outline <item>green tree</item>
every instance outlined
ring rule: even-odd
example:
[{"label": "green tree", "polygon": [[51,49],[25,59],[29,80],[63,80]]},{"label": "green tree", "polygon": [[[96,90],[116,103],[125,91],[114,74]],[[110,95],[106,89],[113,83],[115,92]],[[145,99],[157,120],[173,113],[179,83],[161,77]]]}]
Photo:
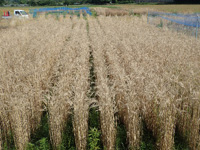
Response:
[{"label": "green tree", "polygon": [[4,0],[0,0],[0,6],[4,4]]},{"label": "green tree", "polygon": [[64,5],[72,5],[77,2],[79,1],[76,0],[65,0],[64,3]]},{"label": "green tree", "polygon": [[63,4],[65,5],[69,5],[69,1],[68,0],[64,0]]},{"label": "green tree", "polygon": [[20,0],[19,3],[22,4],[27,4],[27,0]]},{"label": "green tree", "polygon": [[28,3],[29,5],[34,6],[38,5],[38,0],[29,0]]},{"label": "green tree", "polygon": [[199,0],[174,0],[175,3],[180,4],[199,4],[200,2]]}]

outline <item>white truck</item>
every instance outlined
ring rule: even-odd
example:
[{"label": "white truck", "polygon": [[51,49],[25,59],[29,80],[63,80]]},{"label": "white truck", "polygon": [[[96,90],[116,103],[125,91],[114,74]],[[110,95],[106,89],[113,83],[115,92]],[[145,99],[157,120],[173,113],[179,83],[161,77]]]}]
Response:
[{"label": "white truck", "polygon": [[[25,18],[29,18],[29,15],[23,10],[14,10],[14,17]],[[4,11],[4,15],[1,17],[4,19],[11,19],[12,17],[9,11]]]},{"label": "white truck", "polygon": [[24,18],[29,18],[28,14],[23,10],[14,10],[14,16]]}]

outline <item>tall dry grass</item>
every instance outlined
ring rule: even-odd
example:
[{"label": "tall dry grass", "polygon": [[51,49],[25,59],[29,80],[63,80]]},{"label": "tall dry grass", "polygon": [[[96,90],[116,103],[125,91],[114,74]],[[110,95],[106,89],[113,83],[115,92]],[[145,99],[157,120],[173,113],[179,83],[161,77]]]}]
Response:
[{"label": "tall dry grass", "polygon": [[100,30],[99,26],[96,20],[92,19],[89,22],[90,31],[91,45],[93,50],[94,62],[97,78],[97,87],[98,93],[97,91],[98,98],[98,102],[100,113],[100,122],[101,126],[102,136],[103,143],[105,148],[109,150],[113,150],[115,149],[116,127],[115,118],[116,108],[114,100],[114,96],[113,89],[112,91],[113,86],[110,86],[110,82],[108,78],[106,77],[109,75],[108,71],[108,66],[106,66],[106,61],[104,55],[104,51],[105,51],[103,43],[99,38],[102,34]]},{"label": "tall dry grass", "polygon": [[58,149],[62,141],[63,133],[69,115],[73,115],[73,123],[75,139],[77,149],[86,149],[87,143],[88,121],[88,116],[90,101],[88,100],[89,80],[89,48],[87,34],[86,25],[86,21],[83,19],[78,19],[77,17],[73,17],[71,26],[69,30],[70,34],[63,48],[60,52],[59,58],[54,68],[54,73],[51,79],[51,84],[54,84],[52,94],[50,98],[48,106],[49,110],[49,115],[51,139],[54,149]]},{"label": "tall dry grass", "polygon": [[146,12],[147,14],[148,10],[159,11],[165,12],[180,13],[195,13],[200,12],[200,5],[197,4],[195,5],[180,4],[178,5],[179,4],[173,5],[141,5],[127,4],[129,5],[125,4],[121,4],[123,5],[116,5],[119,7],[123,9],[132,10],[134,12]]},{"label": "tall dry grass", "polygon": [[[199,100],[198,96],[199,90],[198,84],[199,80],[198,76],[199,72],[198,66],[199,62],[199,42],[192,38],[179,34],[172,33],[166,29],[162,30],[149,26],[145,22],[144,18],[140,19],[132,19],[129,17],[119,17],[115,18],[111,17],[101,17],[99,18],[101,25],[105,28],[109,28],[106,32],[110,35],[109,38],[114,41],[111,43],[119,50],[117,51],[122,60],[122,64],[127,72],[131,72],[132,80],[137,88],[136,93],[142,104],[143,119],[147,122],[148,128],[152,130],[157,140],[158,149],[172,149],[174,142],[175,126],[180,126],[178,120],[177,114],[184,114],[179,104],[185,101],[186,97],[191,97],[196,100],[188,100],[186,104],[193,112],[187,113],[191,118],[184,122],[194,122],[196,128],[191,128],[192,124],[188,125],[191,129],[187,128],[192,136],[187,136],[191,149],[198,149],[197,145],[199,138],[199,134],[195,131],[199,130],[199,122],[196,120],[194,121],[194,117],[193,113],[195,114],[195,118],[198,119],[199,117],[198,111],[199,107],[198,105],[195,109],[191,104],[195,103],[197,106]],[[191,86],[186,89],[193,91],[186,94],[180,94],[180,91],[185,90],[182,86],[188,84]],[[179,78],[184,76],[184,80]],[[130,90],[134,90],[133,86]],[[188,79],[192,79],[189,82]],[[196,93],[192,94],[189,93]]]},{"label": "tall dry grass", "polygon": [[[74,67],[70,64],[75,62],[74,61],[75,57],[76,59],[76,54],[72,49],[68,49],[68,40],[74,36],[74,35],[71,29],[73,25],[77,22],[76,20],[72,22],[68,19],[58,23],[66,27],[64,28],[63,29],[61,34],[65,37],[64,38],[61,42],[62,44],[60,48],[56,47],[55,49],[58,53],[57,58],[52,69],[52,73],[50,77],[49,76],[48,87],[49,91],[47,93],[47,107],[49,115],[50,136],[52,145],[54,149],[58,149],[62,141],[63,131],[66,125],[65,125],[68,120],[68,117],[71,112],[72,100],[71,96],[72,98],[73,93],[72,92],[71,85],[73,82],[72,75],[71,73]],[[59,38],[53,40],[55,40],[56,41],[60,39]]]},{"label": "tall dry grass", "polygon": [[90,88],[89,85],[89,72],[90,68],[89,59],[89,43],[87,33],[86,22],[84,19],[80,19],[79,24],[81,25],[80,26],[77,30],[77,35],[74,40],[76,41],[72,44],[72,46],[74,51],[77,51],[77,58],[75,63],[74,64],[76,67],[76,71],[74,75],[74,84],[73,88],[74,94],[73,109],[74,117],[73,121],[75,138],[76,146],[77,149],[82,150],[86,149],[87,145],[88,126],[89,108],[91,101],[89,98],[88,92]]},{"label": "tall dry grass", "polygon": [[140,144],[141,123],[140,114],[140,104],[137,97],[136,93],[134,90],[136,89],[133,85],[132,81],[125,72],[125,69],[121,67],[120,61],[119,60],[118,62],[119,58],[116,53],[116,48],[113,47],[113,43],[109,43],[108,47],[105,49],[109,49],[107,52],[107,58],[109,59],[109,63],[110,69],[112,73],[112,79],[114,84],[114,90],[116,94],[115,96],[115,100],[117,104],[118,108],[119,116],[122,120],[126,127],[127,132],[127,136],[130,148],[139,148]]},{"label": "tall dry grass", "polygon": [[[137,99],[135,95],[136,94],[129,90],[129,88],[133,88],[132,83],[130,78],[127,73],[126,75],[125,69],[121,66],[119,59],[119,57],[116,52],[116,48],[114,43],[116,43],[116,41],[112,41],[113,37],[110,37],[109,34],[110,30],[106,26],[106,24],[97,23],[95,27],[99,34],[98,36],[103,46],[102,48],[103,54],[105,60],[105,64],[107,67],[107,75],[111,93],[114,93],[113,97],[115,105],[115,108],[117,105],[118,109],[119,117],[123,122],[125,125],[127,130],[127,134],[130,148],[133,147],[139,148],[139,144],[141,128],[141,123],[140,114],[139,110],[140,106]],[[111,33],[112,35],[115,33]]]},{"label": "tall dry grass", "polygon": [[118,9],[108,8],[104,8],[99,7],[95,8],[92,8],[96,11],[97,15],[101,16],[99,15],[108,16],[122,16],[129,15],[129,11],[122,9]]},{"label": "tall dry grass", "polygon": [[64,25],[60,23],[50,19],[50,20],[39,19],[34,21],[33,21],[27,25],[23,25],[16,28],[12,28],[8,30],[2,30],[1,32],[2,38],[0,42],[1,44],[0,48],[1,56],[0,60],[1,80],[0,78],[1,86],[1,102],[3,106],[1,114],[2,121],[3,127],[3,132],[7,134],[12,131],[17,149],[25,149],[28,142],[30,138],[30,134],[34,132],[37,128],[40,122],[41,116],[43,111],[42,104],[44,100],[44,96],[46,92],[48,85],[48,80],[52,73],[51,71],[54,64],[60,48],[63,43],[65,36],[66,28],[59,29]]},{"label": "tall dry grass", "polygon": [[112,17],[100,16],[96,19],[88,16],[89,27],[83,18],[61,18],[57,20],[54,18],[41,16],[37,19],[27,21],[27,23],[8,30],[0,30],[2,37],[0,41],[0,144],[0,149],[2,149],[2,139],[9,139],[10,133],[14,134],[14,141],[17,149],[22,150],[26,149],[26,145],[30,139],[30,134],[35,132],[39,125],[43,111],[48,111],[51,141],[54,149],[58,148],[62,141],[63,132],[69,115],[73,115],[73,131],[75,136],[76,148],[81,150],[86,148],[87,144],[88,126],[88,112],[92,102],[89,98],[89,72],[90,68],[89,59],[89,52],[92,51],[94,58],[94,64],[96,77],[97,93],[103,144],[106,149],[114,150],[116,141],[116,119],[120,118],[125,125],[129,147],[135,149],[139,148],[142,132],[141,120],[145,122],[156,138],[157,149],[164,150],[171,150],[174,146],[174,142],[175,128],[188,141],[190,149],[195,150],[200,149],[200,137],[199,133],[200,127],[200,102],[200,77],[200,45],[199,40],[182,34],[174,33],[167,29],[161,29],[147,24],[145,17],[118,16]]},{"label": "tall dry grass", "polygon": [[19,18],[5,19],[0,18],[0,31],[3,30],[9,30],[11,28],[15,28],[22,25],[27,24],[32,20],[31,18],[29,19],[20,18],[19,20]]}]

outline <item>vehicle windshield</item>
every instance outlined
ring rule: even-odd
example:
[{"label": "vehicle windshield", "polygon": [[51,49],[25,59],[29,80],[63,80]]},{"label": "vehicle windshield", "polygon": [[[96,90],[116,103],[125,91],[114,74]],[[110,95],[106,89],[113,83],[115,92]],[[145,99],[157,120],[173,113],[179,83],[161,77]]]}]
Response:
[{"label": "vehicle windshield", "polygon": [[23,15],[27,15],[28,14],[24,11],[21,11],[19,12]]}]

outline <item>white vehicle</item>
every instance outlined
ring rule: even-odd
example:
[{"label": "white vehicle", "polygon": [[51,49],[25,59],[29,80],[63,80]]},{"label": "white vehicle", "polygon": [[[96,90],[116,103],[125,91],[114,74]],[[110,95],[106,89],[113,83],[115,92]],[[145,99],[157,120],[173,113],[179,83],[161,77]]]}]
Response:
[{"label": "white vehicle", "polygon": [[14,10],[14,16],[19,17],[25,18],[29,18],[28,14],[23,10]]},{"label": "white vehicle", "polygon": [[[28,14],[23,10],[14,10],[14,15],[15,17],[24,18],[29,18]],[[4,11],[4,13],[2,17],[4,19],[11,19],[12,17],[9,11]]]}]

